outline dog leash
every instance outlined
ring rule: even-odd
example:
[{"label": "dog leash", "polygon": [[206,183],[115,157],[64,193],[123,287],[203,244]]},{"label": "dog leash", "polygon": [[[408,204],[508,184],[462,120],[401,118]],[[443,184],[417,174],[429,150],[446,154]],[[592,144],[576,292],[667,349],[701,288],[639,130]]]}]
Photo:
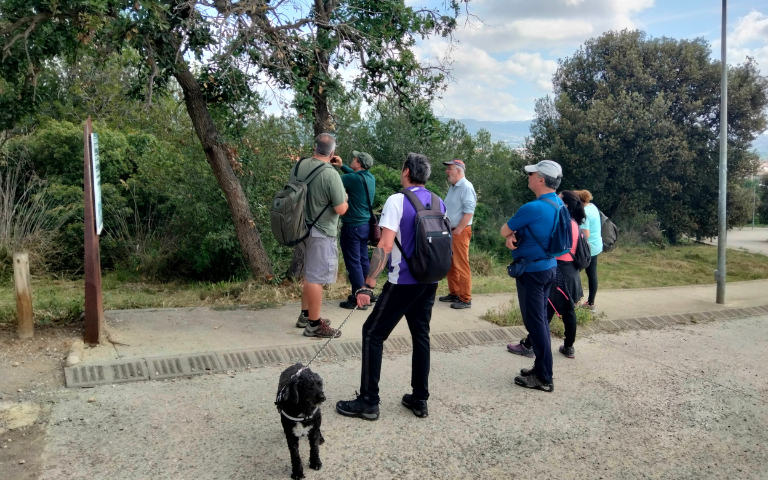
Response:
[{"label": "dog leash", "polygon": [[[293,374],[289,380],[278,393],[275,404],[279,403],[282,397],[283,392],[290,382],[290,379],[297,377],[305,370],[309,368],[312,363],[322,352],[336,336],[331,336],[326,342],[310,360],[306,365],[301,368],[294,374]],[[339,332],[347,321],[348,321],[358,308],[357,304],[337,329]],[[371,292],[371,298],[374,291],[362,288],[355,292],[355,298],[361,290],[366,290]],[[286,417],[295,421],[299,421],[290,417]],[[282,411],[278,408],[281,414],[285,415]],[[311,416],[305,418],[310,418],[314,415],[314,411]]]}]

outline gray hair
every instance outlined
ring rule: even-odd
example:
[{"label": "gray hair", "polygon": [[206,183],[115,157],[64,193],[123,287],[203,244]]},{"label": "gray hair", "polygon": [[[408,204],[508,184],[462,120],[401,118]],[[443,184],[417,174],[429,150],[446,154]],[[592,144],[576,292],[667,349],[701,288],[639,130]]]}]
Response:
[{"label": "gray hair", "polygon": [[317,154],[324,156],[330,156],[335,150],[336,146],[336,142],[335,138],[332,134],[326,133],[320,133],[315,139],[315,150]]},{"label": "gray hair", "polygon": [[414,184],[419,185],[425,184],[431,175],[431,165],[427,156],[422,154],[412,153],[408,153],[405,161],[401,170],[409,169],[409,181]]},{"label": "gray hair", "polygon": [[562,176],[554,177],[549,176],[538,172],[537,175],[545,180],[545,185],[547,188],[556,189],[560,186],[562,180]]}]

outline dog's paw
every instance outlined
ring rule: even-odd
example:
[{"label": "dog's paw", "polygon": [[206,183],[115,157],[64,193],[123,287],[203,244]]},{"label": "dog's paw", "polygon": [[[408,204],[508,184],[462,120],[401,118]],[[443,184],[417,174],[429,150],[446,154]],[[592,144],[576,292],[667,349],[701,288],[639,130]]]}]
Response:
[{"label": "dog's paw", "polygon": [[303,471],[301,472],[296,472],[292,473],[291,478],[294,480],[299,480],[305,478]]},{"label": "dog's paw", "polygon": [[310,463],[309,467],[314,470],[320,470],[322,467],[322,462],[319,460],[315,461],[317,462],[310,462]]}]

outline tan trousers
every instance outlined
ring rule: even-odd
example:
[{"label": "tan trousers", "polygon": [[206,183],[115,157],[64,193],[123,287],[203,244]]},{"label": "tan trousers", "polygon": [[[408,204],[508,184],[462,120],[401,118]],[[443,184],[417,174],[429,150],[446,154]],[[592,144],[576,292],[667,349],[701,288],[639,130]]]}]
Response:
[{"label": "tan trousers", "polygon": [[471,272],[469,262],[469,245],[472,234],[471,230],[471,226],[467,226],[459,235],[454,235],[452,243],[453,252],[451,268],[448,273],[447,278],[450,294],[457,296],[464,302],[470,302],[472,285],[471,278]]}]

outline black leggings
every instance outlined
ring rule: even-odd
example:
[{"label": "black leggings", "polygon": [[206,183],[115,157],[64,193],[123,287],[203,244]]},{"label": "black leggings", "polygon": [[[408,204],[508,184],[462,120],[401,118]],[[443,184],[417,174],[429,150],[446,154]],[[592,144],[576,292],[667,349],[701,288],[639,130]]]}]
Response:
[{"label": "black leggings", "polygon": [[585,272],[588,278],[588,288],[589,292],[588,299],[588,304],[594,304],[596,294],[598,289],[597,266],[597,261],[598,255],[596,255],[591,257],[591,261],[589,265],[585,270]]}]

